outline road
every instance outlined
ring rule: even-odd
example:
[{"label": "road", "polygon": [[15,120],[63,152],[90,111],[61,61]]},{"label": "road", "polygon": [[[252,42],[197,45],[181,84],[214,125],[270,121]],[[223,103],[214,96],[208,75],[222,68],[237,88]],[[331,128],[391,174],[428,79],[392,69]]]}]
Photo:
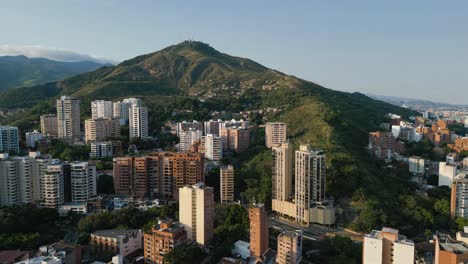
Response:
[{"label": "road", "polygon": [[278,230],[286,230],[291,231],[298,230],[302,230],[304,238],[312,240],[316,240],[320,238],[328,233],[336,231],[334,229],[316,225],[312,225],[308,227],[303,226],[296,223],[278,218],[272,217],[270,217],[270,227],[271,227]]}]

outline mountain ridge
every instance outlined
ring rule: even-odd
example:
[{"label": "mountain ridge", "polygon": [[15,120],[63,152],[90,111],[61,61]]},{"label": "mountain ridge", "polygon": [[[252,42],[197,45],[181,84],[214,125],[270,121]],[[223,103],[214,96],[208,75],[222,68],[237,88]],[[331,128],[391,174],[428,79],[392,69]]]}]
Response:
[{"label": "mountain ridge", "polygon": [[33,86],[73,76],[82,73],[94,70],[104,65],[90,61],[70,62],[57,61],[44,58],[29,58],[23,55],[18,55],[16,56],[0,56],[0,91],[3,91],[25,86]]}]

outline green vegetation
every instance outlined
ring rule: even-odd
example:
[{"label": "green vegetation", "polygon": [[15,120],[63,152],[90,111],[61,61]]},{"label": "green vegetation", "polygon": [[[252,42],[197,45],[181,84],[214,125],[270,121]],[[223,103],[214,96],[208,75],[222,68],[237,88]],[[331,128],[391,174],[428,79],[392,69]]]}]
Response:
[{"label": "green vegetation", "polygon": [[101,229],[129,228],[140,229],[148,223],[155,220],[159,217],[164,217],[175,218],[176,208],[169,206],[151,208],[145,212],[134,208],[127,208],[114,211],[98,213],[89,215],[81,219],[78,224],[78,229],[81,234],[88,234]]},{"label": "green vegetation", "polygon": [[56,237],[63,237],[64,233],[64,229],[62,229],[64,221],[58,217],[56,209],[40,208],[30,205],[25,205],[21,206],[4,207],[0,208],[0,249],[25,249],[35,248],[53,241]]},{"label": "green vegetation", "polygon": [[249,221],[247,209],[239,205],[218,205],[215,209],[215,223],[214,236],[212,244],[213,248],[212,257],[212,263],[217,263],[222,258],[231,255],[231,250],[235,242],[239,240],[248,240],[249,236]]},{"label": "green vegetation", "polygon": [[202,263],[207,254],[199,247],[192,244],[185,244],[175,248],[169,253],[164,256],[164,262],[174,264],[189,264]]},{"label": "green vegetation", "polygon": [[65,142],[58,140],[54,140],[49,144],[44,144],[39,147],[40,152],[46,154],[51,154],[53,158],[58,158],[62,160],[70,161],[83,160],[89,160],[89,154],[90,150],[89,146],[83,145],[70,145]]},{"label": "green vegetation", "polygon": [[22,56],[2,56],[0,59],[0,91],[18,87],[28,86],[32,86],[44,83],[58,80],[85,72],[92,71],[102,66],[101,64],[88,61],[80,62],[63,62],[40,58],[29,58]]},{"label": "green vegetation", "polygon": [[335,236],[337,237],[323,239],[318,241],[304,240],[303,243],[303,252],[304,260],[314,262],[312,263],[335,264],[350,264],[354,263],[357,264],[362,262],[362,248],[360,244],[355,244],[350,238],[339,236]]}]

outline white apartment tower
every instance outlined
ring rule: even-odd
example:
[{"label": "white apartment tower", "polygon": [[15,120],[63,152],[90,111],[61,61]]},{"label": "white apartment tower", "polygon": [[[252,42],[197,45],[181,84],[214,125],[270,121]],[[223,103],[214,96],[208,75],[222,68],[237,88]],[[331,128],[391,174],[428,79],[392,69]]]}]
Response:
[{"label": "white apartment tower", "polygon": [[146,107],[135,105],[137,104],[132,104],[129,109],[129,127],[130,139],[138,138],[143,139],[147,138],[148,136],[148,111]]},{"label": "white apartment tower", "polygon": [[222,159],[223,155],[222,143],[221,138],[212,134],[209,134],[205,136],[205,156],[208,160],[215,161],[219,161]]},{"label": "white apartment tower", "polygon": [[188,128],[190,129],[180,131],[179,138],[180,138],[179,147],[180,151],[188,151],[192,145],[196,142],[201,139],[202,135],[202,131],[192,128]]},{"label": "white apartment tower", "polygon": [[70,141],[75,141],[81,139],[80,112],[80,102],[78,99],[74,99],[68,96],[61,96],[61,98],[57,100],[57,113],[58,135],[59,138],[63,138]]},{"label": "white apartment tower", "polygon": [[220,169],[220,202],[223,203],[230,203],[234,202],[234,168],[231,164],[226,166],[221,166]]},{"label": "white apartment tower", "polygon": [[213,237],[214,211],[214,192],[212,187],[206,187],[203,183],[199,183],[192,186],[186,186],[179,189],[179,215],[180,222],[184,227],[187,233],[187,238],[205,247]]},{"label": "white apartment tower", "polygon": [[458,178],[453,181],[451,188],[451,207],[450,212],[453,217],[459,217],[468,218],[468,178],[466,174]]},{"label": "white apartment tower", "polygon": [[267,148],[271,148],[280,145],[286,141],[287,130],[286,123],[276,122],[271,122],[266,124],[265,131],[265,136],[266,146]]},{"label": "white apartment tower", "polygon": [[71,196],[72,202],[86,202],[90,198],[97,194],[96,183],[96,167],[88,164],[88,162],[75,162],[70,164],[71,191]]},{"label": "white apartment tower", "polygon": [[120,106],[115,105],[114,107],[120,107],[120,117],[122,122],[125,123],[129,121],[130,120],[129,116],[129,112],[132,105],[139,107],[143,105],[142,104],[141,99],[133,98],[125,98],[127,99],[123,99],[122,102],[119,102]]},{"label": "white apartment tower", "polygon": [[29,147],[33,148],[35,147],[37,142],[43,139],[43,137],[41,133],[39,131],[35,130],[31,132],[27,132],[25,133],[26,141],[26,146]]},{"label": "white apartment tower", "polygon": [[276,147],[272,147],[272,210],[282,215],[287,215],[295,218],[295,204],[292,202],[294,197],[293,188],[293,155],[292,146],[288,141]]},{"label": "white apartment tower", "polygon": [[54,164],[52,165],[48,165],[45,172],[43,176],[43,199],[42,205],[46,207],[53,208],[57,208],[64,204],[64,183],[63,164]]},{"label": "white apartment tower", "polygon": [[96,100],[91,102],[91,111],[92,119],[105,118],[113,118],[114,114],[113,113],[113,102],[109,101],[101,100]]},{"label": "white apartment tower", "polygon": [[295,192],[296,214],[296,221],[302,223],[308,224],[310,221],[310,209],[315,203],[325,201],[325,191],[326,169],[325,160],[326,156],[323,150],[312,150],[309,145],[301,145],[299,150],[296,151],[295,160]]},{"label": "white apartment tower", "polygon": [[19,136],[18,129],[17,127],[7,126],[1,126],[0,124],[0,153],[2,152],[6,152],[10,151],[19,152]]}]

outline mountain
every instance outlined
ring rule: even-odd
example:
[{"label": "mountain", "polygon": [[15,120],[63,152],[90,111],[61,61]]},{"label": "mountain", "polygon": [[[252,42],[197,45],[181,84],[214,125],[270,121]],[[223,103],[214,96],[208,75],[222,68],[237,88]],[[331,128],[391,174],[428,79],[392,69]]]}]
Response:
[{"label": "mountain", "polygon": [[434,110],[438,109],[443,110],[458,110],[465,111],[466,108],[468,108],[468,105],[453,104],[442,102],[438,102],[420,99],[400,97],[394,96],[383,96],[381,95],[367,94],[372,98],[390,103],[398,106],[403,105],[412,109],[418,110],[419,111]]},{"label": "mountain", "polygon": [[[365,149],[369,132],[378,129],[380,123],[386,121],[385,116],[389,112],[408,117],[419,113],[377,100],[361,94],[335,91],[311,82],[267,68],[251,60],[227,55],[202,42],[185,41],[154,53],[144,55],[125,61],[118,65],[102,67],[94,71],[38,86],[15,89],[0,94],[0,109],[20,107],[28,109],[2,122],[28,129],[37,122],[40,114],[54,112],[54,99],[64,94],[81,98],[83,115],[89,115],[89,102],[94,99],[118,99],[129,96],[142,98],[149,109],[151,135],[160,136],[160,126],[169,120],[203,120],[211,118],[211,113],[220,112],[230,113],[274,107],[279,110],[266,114],[267,120],[287,122],[288,136],[296,147],[300,143],[309,143],[315,147],[323,148],[327,153],[327,163],[331,166],[328,172],[327,191],[334,198],[345,213],[341,216],[341,223],[353,223],[358,230],[364,231],[381,224],[399,227],[398,223],[406,223],[406,219],[400,219],[397,205],[399,195],[406,194],[409,188],[407,179],[393,171],[383,170],[379,163],[369,158]],[[245,190],[243,198],[255,198],[260,202],[269,202],[271,179],[271,152],[258,144],[238,159],[245,161],[239,164],[239,182],[236,188]],[[261,130],[253,141],[261,142]],[[253,116],[253,123],[262,121]],[[360,198],[361,203],[354,202],[355,197]],[[402,229],[412,231],[411,226]]]},{"label": "mountain", "polygon": [[97,63],[88,61],[76,62],[67,62],[55,61],[43,58],[28,58],[24,56],[0,56],[0,91],[7,90],[13,88],[25,86],[32,86],[57,80],[83,73],[95,70],[104,65]]}]

